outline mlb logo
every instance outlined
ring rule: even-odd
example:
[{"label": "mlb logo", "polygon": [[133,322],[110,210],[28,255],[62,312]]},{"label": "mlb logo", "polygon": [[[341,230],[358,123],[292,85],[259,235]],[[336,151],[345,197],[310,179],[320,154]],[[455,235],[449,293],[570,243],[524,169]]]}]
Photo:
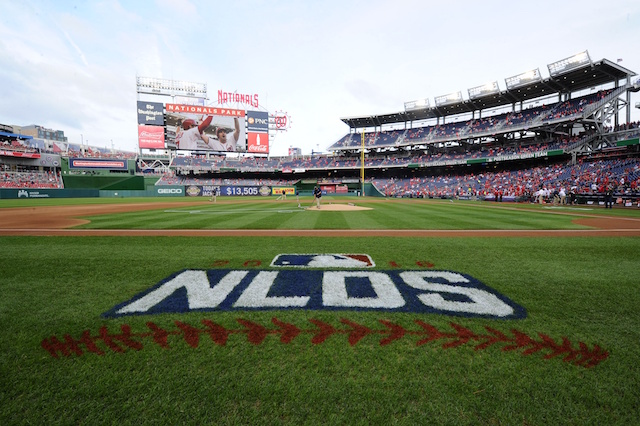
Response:
[{"label": "mlb logo", "polygon": [[369,255],[363,254],[280,254],[275,257],[270,266],[275,267],[319,268],[348,268],[352,269],[365,268],[373,268],[375,264]]}]

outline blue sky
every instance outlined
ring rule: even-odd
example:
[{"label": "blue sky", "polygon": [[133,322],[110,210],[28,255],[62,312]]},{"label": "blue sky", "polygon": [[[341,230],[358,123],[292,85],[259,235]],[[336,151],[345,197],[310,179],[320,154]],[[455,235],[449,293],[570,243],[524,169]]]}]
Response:
[{"label": "blue sky", "polygon": [[[339,118],[403,111],[405,101],[434,97],[459,91],[467,98],[467,89],[497,80],[501,90],[505,89],[504,79],[538,67],[543,77],[548,77],[547,65],[587,49],[592,60],[609,59],[640,74],[640,4],[637,0],[516,2],[512,1],[422,1],[402,0],[282,1],[240,0],[233,2],[189,0],[124,1],[54,1],[0,0],[0,123],[23,126],[33,124],[64,131],[70,142],[130,150],[137,150],[136,76],[153,77],[207,83],[210,100],[216,101],[218,91],[258,94],[262,105],[271,112],[284,110],[291,118],[291,129],[272,140],[271,154],[284,156],[290,146],[302,148],[303,154],[324,150],[350,130]],[[634,109],[631,120],[640,120],[639,110]],[[640,96],[633,94],[632,103],[640,102]]]}]

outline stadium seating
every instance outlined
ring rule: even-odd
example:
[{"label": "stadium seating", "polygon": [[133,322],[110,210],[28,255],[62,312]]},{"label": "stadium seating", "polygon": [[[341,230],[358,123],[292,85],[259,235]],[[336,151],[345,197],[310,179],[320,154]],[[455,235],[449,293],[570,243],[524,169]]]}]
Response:
[{"label": "stadium seating", "polygon": [[[419,127],[403,131],[380,131],[365,133],[365,147],[370,148],[389,147],[422,144],[434,144],[468,138],[477,138],[494,135],[501,132],[537,127],[541,123],[547,124],[557,121],[566,121],[582,115],[590,107],[606,99],[613,94],[613,90],[609,89],[574,99],[533,107],[518,111],[503,113],[488,117]],[[357,149],[361,147],[361,135],[353,133],[345,136],[329,147],[329,150],[344,149]]]},{"label": "stadium seating", "polygon": [[63,187],[61,178],[57,174],[50,172],[40,172],[36,171],[22,172],[14,172],[4,171],[0,173],[0,188],[30,188],[34,189],[59,188]]},{"label": "stadium seating", "polygon": [[597,193],[602,193],[608,185],[615,185],[617,193],[637,194],[640,183],[640,157],[630,158],[604,158],[593,161],[580,161],[574,165],[568,162],[547,166],[541,166],[513,171],[508,171],[445,175],[398,179],[394,178],[375,178],[371,180],[378,189],[387,196],[396,197],[439,197],[474,196],[491,196],[498,191],[502,192],[505,196],[516,197],[530,196],[541,187],[573,189],[577,194],[592,194],[592,185],[596,183]]}]

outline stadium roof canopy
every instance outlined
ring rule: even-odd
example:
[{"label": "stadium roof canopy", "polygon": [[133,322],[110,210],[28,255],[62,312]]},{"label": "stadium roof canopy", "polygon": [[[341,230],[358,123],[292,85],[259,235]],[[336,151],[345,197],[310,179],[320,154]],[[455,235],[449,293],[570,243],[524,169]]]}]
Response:
[{"label": "stadium roof canopy", "polygon": [[383,125],[423,120],[436,118],[507,106],[518,103],[523,103],[547,96],[571,93],[611,83],[617,83],[621,80],[628,79],[638,74],[609,60],[605,59],[595,62],[589,61],[587,53],[587,60],[579,65],[568,64],[564,61],[549,65],[550,77],[543,79],[539,78],[519,84],[515,84],[503,91],[497,91],[471,99],[424,108],[379,115],[359,117],[341,118],[351,128],[357,128],[378,127]]},{"label": "stadium roof canopy", "polygon": [[7,132],[0,131],[0,136],[17,139],[22,139],[26,140],[29,139],[33,139],[33,137],[31,136],[26,135],[18,134]]}]

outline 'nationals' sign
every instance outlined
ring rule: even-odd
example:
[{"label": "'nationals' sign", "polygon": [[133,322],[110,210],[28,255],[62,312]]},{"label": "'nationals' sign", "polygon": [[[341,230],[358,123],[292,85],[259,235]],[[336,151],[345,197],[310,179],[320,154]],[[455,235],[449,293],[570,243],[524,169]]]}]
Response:
[{"label": "'nationals' sign", "polygon": [[237,91],[231,92],[227,92],[222,90],[218,90],[218,104],[235,103],[241,103],[250,105],[255,108],[259,108],[259,98],[258,94],[252,94],[238,93]]}]

